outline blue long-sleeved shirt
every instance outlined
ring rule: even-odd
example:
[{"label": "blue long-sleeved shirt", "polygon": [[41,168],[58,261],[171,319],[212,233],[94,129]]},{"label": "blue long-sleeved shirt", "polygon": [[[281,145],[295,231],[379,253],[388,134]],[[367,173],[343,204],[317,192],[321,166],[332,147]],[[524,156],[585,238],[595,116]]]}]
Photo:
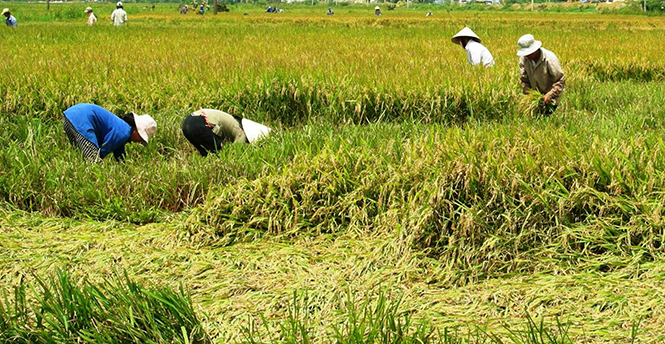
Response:
[{"label": "blue long-sleeved shirt", "polygon": [[125,121],[103,108],[97,105],[84,103],[80,103],[71,107],[64,111],[64,114],[78,132],[93,143],[100,148],[100,156],[102,159],[112,152],[117,161],[124,158],[125,150],[125,144],[129,141],[131,134],[131,127]]},{"label": "blue long-sleeved shirt", "polygon": [[12,27],[17,27],[17,22],[16,18],[12,15],[10,15],[10,16],[6,18],[6,25]]}]

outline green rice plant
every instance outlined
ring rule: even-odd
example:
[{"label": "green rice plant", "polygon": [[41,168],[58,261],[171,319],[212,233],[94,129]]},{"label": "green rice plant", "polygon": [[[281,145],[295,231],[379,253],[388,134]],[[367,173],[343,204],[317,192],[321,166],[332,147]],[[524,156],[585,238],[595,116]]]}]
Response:
[{"label": "green rice plant", "polygon": [[79,286],[70,274],[59,269],[53,275],[44,280],[38,277],[32,282],[26,282],[22,278],[20,284],[15,287],[11,297],[5,293],[0,308],[0,339],[4,342],[26,343],[31,342],[56,343],[65,342],[90,342],[123,343],[132,342],[155,343],[171,342],[178,343],[209,343],[210,339],[203,329],[193,309],[191,300],[181,287],[178,292],[166,287],[146,289],[129,278],[127,274],[114,276],[100,284],[92,284],[84,279]]}]

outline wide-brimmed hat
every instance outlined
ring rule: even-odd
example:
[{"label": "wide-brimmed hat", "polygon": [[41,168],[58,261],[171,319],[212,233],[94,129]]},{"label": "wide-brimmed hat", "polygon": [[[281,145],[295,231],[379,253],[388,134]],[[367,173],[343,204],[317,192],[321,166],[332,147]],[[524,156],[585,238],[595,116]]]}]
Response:
[{"label": "wide-brimmed hat", "polygon": [[259,123],[243,118],[241,121],[242,127],[249,142],[253,143],[257,141],[262,138],[267,137],[272,129]]},{"label": "wide-brimmed hat", "polygon": [[379,10],[380,8],[381,7],[377,6],[376,5],[375,10]]},{"label": "wide-brimmed hat", "polygon": [[0,15],[3,15],[10,12],[9,8],[4,8],[2,11],[2,13]]},{"label": "wide-brimmed hat", "polygon": [[517,56],[524,57],[522,56],[527,56],[537,51],[542,46],[542,42],[535,40],[534,36],[530,34],[526,34],[519,38],[518,43],[519,49],[517,52]]},{"label": "wide-brimmed hat", "polygon": [[85,13],[91,12],[94,10],[90,7],[87,7],[84,12]]},{"label": "wide-brimmed hat", "polygon": [[137,131],[140,136],[144,141],[144,145],[148,143],[150,137],[155,133],[156,129],[156,122],[151,116],[146,114],[142,115],[138,115],[132,112],[136,126]]},{"label": "wide-brimmed hat", "polygon": [[465,28],[458,32],[451,40],[454,44],[459,44],[462,37],[466,37],[475,39],[479,42],[481,42],[481,40],[469,27],[465,27]]}]

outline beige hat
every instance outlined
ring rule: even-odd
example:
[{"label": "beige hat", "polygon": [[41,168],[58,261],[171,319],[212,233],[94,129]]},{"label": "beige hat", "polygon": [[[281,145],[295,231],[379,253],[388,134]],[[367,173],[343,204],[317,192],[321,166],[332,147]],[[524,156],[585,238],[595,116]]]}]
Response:
[{"label": "beige hat", "polygon": [[518,43],[519,49],[517,52],[517,56],[524,57],[522,56],[527,56],[533,53],[538,50],[542,46],[542,42],[535,40],[533,35],[527,34],[519,38]]},{"label": "beige hat", "polygon": [[1,15],[3,15],[10,12],[9,8],[4,8],[2,11]]},{"label": "beige hat", "polygon": [[247,138],[250,143],[253,143],[257,141],[262,138],[267,137],[272,129],[268,127],[253,121],[243,118],[241,122],[244,131]]},{"label": "beige hat", "polygon": [[156,122],[151,116],[146,114],[142,115],[138,115],[134,113],[133,114],[137,130],[137,131],[143,140],[144,141],[144,145],[148,143],[150,137],[152,137],[156,130]]},{"label": "beige hat", "polygon": [[84,12],[85,13],[91,12],[94,10],[90,7],[87,7]]},{"label": "beige hat", "polygon": [[375,10],[379,10],[380,8],[381,7],[377,6],[376,5]]},{"label": "beige hat", "polygon": [[460,44],[460,39],[463,37],[467,37],[476,39],[479,42],[481,42],[480,38],[468,27],[465,27],[465,28],[458,32],[451,40],[454,44]]}]

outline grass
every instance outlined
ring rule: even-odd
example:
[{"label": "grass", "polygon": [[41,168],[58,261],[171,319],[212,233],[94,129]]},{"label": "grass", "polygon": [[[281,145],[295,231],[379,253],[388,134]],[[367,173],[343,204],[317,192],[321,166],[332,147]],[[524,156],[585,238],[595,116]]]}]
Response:
[{"label": "grass", "polygon": [[[659,310],[663,276],[662,231],[664,67],[659,44],[665,27],[659,18],[621,15],[454,11],[424,17],[424,9],[387,11],[377,20],[361,6],[340,6],[332,19],[310,7],[293,7],[281,16],[263,13],[260,7],[244,6],[218,16],[180,16],[172,6],[158,5],[154,12],[129,3],[130,23],[120,31],[101,19],[97,27],[85,28],[80,4],[53,4],[60,17],[29,4],[11,5],[20,22],[18,30],[0,29],[0,40],[13,43],[0,66],[0,126],[0,201],[0,289],[26,291],[26,321],[12,323],[12,330],[66,340],[82,335],[121,341],[192,341],[196,338],[220,342],[525,342],[529,343],[663,341],[663,317]],[[94,102],[115,111],[147,112],[157,119],[159,131],[148,147],[128,147],[128,161],[87,165],[66,141],[61,128],[61,111],[78,102]],[[568,85],[556,113],[548,118],[525,117],[517,72],[516,39],[531,32],[560,58]],[[275,127],[274,135],[256,146],[234,145],[207,159],[199,157],[180,134],[180,120],[199,107],[219,108]],[[448,39],[466,24],[480,35],[498,63],[492,70],[468,67],[463,51]],[[75,302],[88,317],[74,327],[57,325]],[[140,335],[130,321],[137,311],[168,326],[144,321]],[[36,325],[39,304],[49,306],[51,321]],[[20,276],[50,276],[25,288]],[[88,301],[70,302],[59,296],[64,289]],[[116,298],[118,308],[85,306]],[[98,5],[97,18],[106,18],[112,6]],[[107,279],[116,271],[128,271],[125,279]],[[107,316],[119,327],[102,327]]]},{"label": "grass", "polygon": [[189,297],[182,289],[176,291],[166,288],[155,288],[147,289],[131,280],[127,275],[116,275],[100,284],[93,284],[84,279],[80,287],[69,273],[59,270],[46,279],[36,277],[32,283],[25,282],[23,278],[15,288],[11,299],[5,293],[4,302],[0,301],[0,341],[12,343],[35,343],[91,342],[122,343],[131,342],[154,343],[170,342],[175,343],[210,343],[209,339],[196,316]]}]

